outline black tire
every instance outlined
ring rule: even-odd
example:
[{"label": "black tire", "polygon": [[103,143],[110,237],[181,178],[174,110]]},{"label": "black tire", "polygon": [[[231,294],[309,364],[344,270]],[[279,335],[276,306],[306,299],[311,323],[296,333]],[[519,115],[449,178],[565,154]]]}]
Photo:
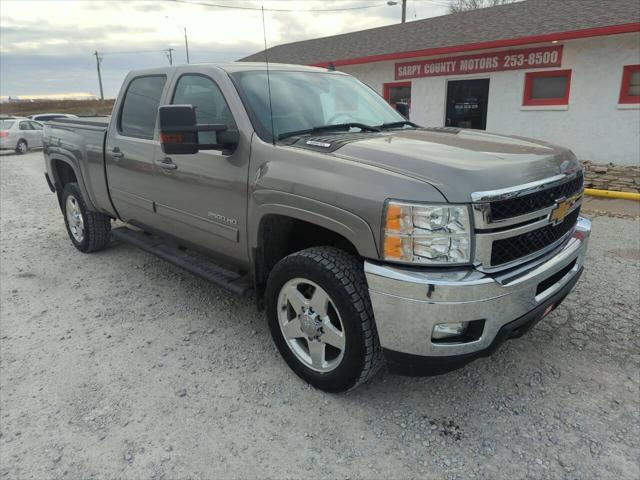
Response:
[{"label": "black tire", "polygon": [[20,139],[17,144],[15,150],[16,154],[24,154],[28,152],[28,144],[26,140],[22,139]]},{"label": "black tire", "polygon": [[[290,255],[278,262],[269,275],[265,296],[269,327],[276,346],[287,363],[296,374],[315,387],[328,392],[341,392],[353,389],[373,377],[383,363],[381,351],[361,260],[339,249],[332,247],[314,247]],[[310,280],[320,286],[329,296],[341,318],[345,333],[345,347],[342,360],[333,370],[325,373],[313,370],[298,359],[289,346],[282,332],[278,317],[278,297],[283,286],[289,281],[298,278]]]},{"label": "black tire", "polygon": [[[74,246],[82,252],[87,253],[94,252],[103,249],[110,241],[111,226],[110,217],[101,213],[90,211],[87,207],[77,183],[72,182],[65,185],[62,196],[62,207],[63,215],[68,234]],[[79,241],[71,230],[67,213],[68,201],[69,197],[73,197],[77,203],[82,219],[84,228],[82,237]]]}]

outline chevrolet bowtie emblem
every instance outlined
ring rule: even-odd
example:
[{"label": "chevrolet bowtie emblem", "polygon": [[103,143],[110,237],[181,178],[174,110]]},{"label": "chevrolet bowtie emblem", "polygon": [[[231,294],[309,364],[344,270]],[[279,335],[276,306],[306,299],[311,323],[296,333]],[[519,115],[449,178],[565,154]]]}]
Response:
[{"label": "chevrolet bowtie emblem", "polygon": [[581,197],[580,193],[569,198],[557,200],[555,208],[551,211],[550,216],[550,223],[556,225],[562,222],[575,204]]}]

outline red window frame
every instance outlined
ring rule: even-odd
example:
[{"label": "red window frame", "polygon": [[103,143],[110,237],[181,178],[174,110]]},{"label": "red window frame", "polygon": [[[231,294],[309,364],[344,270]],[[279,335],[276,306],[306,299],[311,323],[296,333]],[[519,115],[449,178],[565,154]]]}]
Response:
[{"label": "red window frame", "polygon": [[[523,100],[523,106],[551,106],[555,105],[560,106],[568,105],[569,101],[571,81],[572,72],[571,68],[566,70],[555,70],[536,72],[527,72],[525,75],[525,82]],[[560,76],[565,76],[567,80],[564,96],[559,98],[555,98],[535,99],[531,98],[532,84],[532,80],[535,78],[548,77],[557,77]]]},{"label": "red window frame", "polygon": [[620,92],[619,99],[619,104],[636,104],[640,103],[640,96],[627,95],[630,85],[631,76],[634,71],[640,71],[640,64],[635,65],[628,65],[624,66]]},{"label": "red window frame", "polygon": [[397,87],[411,87],[411,81],[403,81],[399,82],[394,82],[384,83],[383,86],[383,96],[385,100],[389,103],[390,101],[390,88]]}]

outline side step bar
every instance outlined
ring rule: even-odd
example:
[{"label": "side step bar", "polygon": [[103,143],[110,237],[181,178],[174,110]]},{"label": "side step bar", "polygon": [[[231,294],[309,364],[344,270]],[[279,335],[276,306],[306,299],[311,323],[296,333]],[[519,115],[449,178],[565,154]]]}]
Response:
[{"label": "side step bar", "polygon": [[216,285],[226,289],[241,296],[247,296],[253,291],[253,285],[247,277],[226,269],[216,264],[210,259],[194,252],[186,252],[178,248],[167,244],[158,237],[149,235],[124,227],[112,230],[112,237],[135,246],[147,252],[157,256],[198,276]]}]

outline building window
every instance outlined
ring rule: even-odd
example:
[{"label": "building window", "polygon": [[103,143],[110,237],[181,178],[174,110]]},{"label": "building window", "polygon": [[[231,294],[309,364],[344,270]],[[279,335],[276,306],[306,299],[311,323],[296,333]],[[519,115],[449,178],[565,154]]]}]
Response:
[{"label": "building window", "polygon": [[411,97],[411,81],[407,82],[402,82],[384,83],[384,99],[401,114],[408,118],[410,109]]},{"label": "building window", "polygon": [[624,65],[621,89],[619,99],[619,104],[635,104],[640,103],[640,65],[629,65],[625,66]]},{"label": "building window", "polygon": [[568,105],[571,79],[571,70],[558,70],[554,71],[532,72],[525,73],[525,82],[523,104],[525,106],[541,106]]}]

